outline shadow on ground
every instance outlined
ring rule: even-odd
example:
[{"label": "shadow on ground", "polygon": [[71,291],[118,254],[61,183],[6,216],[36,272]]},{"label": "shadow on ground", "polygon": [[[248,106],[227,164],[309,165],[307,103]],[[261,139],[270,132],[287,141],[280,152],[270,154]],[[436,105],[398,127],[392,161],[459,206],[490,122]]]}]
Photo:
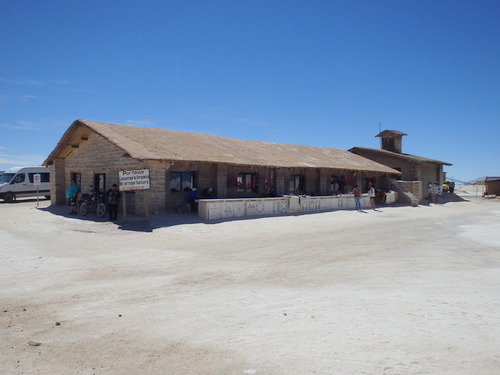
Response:
[{"label": "shadow on ground", "polygon": [[[117,225],[119,229],[128,231],[147,232],[151,232],[156,229],[161,228],[179,225],[202,223],[208,224],[212,224],[212,222],[208,222],[196,215],[191,213],[165,213],[167,214],[156,215],[146,218],[131,214],[127,214],[127,221],[123,220],[120,214],[118,220],[112,222]],[[92,222],[99,222],[104,223],[109,221],[107,213],[104,217],[99,217],[90,211],[85,217],[79,213],[76,216],[69,213],[69,207],[61,205],[51,205],[47,207],[39,208],[42,211],[48,212],[54,215],[65,217],[69,219],[74,219]]]},{"label": "shadow on ground", "polygon": [[[120,214],[118,220],[114,222],[120,230],[142,232],[152,232],[156,229],[182,225],[195,224],[202,224],[211,225],[218,224],[229,221],[238,221],[251,220],[265,217],[298,216],[321,214],[329,211],[319,211],[313,213],[309,212],[289,214],[277,215],[242,217],[234,218],[236,217],[207,221],[192,213],[168,213],[151,216],[148,218],[131,214],[127,214],[127,221],[123,220]],[[57,206],[51,205],[47,207],[41,208],[40,210],[48,212],[52,214],[69,218],[93,222],[100,222],[104,223],[109,221],[107,214],[101,218],[91,212],[86,216],[69,214],[69,207],[65,206]],[[454,202],[468,202],[468,200],[450,192],[438,197],[438,201],[434,204],[444,204]],[[386,206],[379,206],[375,211],[379,212],[386,209],[405,206],[412,208],[406,205],[396,203]],[[431,203],[425,202],[421,205],[425,206]],[[366,213],[367,209],[361,212]]]}]

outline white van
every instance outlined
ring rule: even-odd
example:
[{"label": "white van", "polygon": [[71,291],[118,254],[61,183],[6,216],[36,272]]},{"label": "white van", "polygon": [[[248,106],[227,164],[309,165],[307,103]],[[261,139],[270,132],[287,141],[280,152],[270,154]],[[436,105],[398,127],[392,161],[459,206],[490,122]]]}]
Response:
[{"label": "white van", "polygon": [[[18,197],[36,197],[38,192],[39,195],[49,198],[50,196],[50,168],[46,167],[14,167],[4,171],[0,178],[0,199],[2,199],[6,202],[13,202]],[[39,174],[40,178],[37,182],[35,175]],[[38,181],[39,185],[35,185]]]}]

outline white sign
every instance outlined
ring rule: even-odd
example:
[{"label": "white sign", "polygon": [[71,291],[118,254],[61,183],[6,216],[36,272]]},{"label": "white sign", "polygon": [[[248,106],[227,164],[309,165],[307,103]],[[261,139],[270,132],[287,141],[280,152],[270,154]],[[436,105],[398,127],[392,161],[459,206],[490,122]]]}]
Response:
[{"label": "white sign", "polygon": [[41,174],[34,174],[33,177],[33,183],[36,187],[37,186],[41,185]]},{"label": "white sign", "polygon": [[428,192],[431,194],[441,195],[442,193],[442,187],[441,185],[429,183],[428,188]]},{"label": "white sign", "polygon": [[149,169],[142,169],[138,170],[119,171],[119,190],[123,191],[150,190],[150,182]]}]

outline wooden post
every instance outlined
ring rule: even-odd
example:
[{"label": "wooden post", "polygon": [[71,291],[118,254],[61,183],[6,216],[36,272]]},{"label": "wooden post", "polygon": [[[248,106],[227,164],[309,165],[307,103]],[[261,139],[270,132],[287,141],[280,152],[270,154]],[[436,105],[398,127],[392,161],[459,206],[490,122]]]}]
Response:
[{"label": "wooden post", "polygon": [[123,191],[123,200],[122,198],[123,206],[123,221],[126,222],[127,222],[127,215],[126,202],[127,200],[126,191]]},{"label": "wooden post", "polygon": [[144,202],[145,218],[148,218],[149,216],[149,190],[144,190]]}]

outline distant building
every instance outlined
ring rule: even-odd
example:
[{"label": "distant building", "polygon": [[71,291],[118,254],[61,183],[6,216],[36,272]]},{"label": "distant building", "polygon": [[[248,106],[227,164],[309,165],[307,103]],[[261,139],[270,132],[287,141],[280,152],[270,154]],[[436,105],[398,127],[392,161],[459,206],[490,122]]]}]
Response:
[{"label": "distant building", "polygon": [[485,184],[485,195],[495,195],[500,196],[500,177],[486,177],[484,182]]},{"label": "distant building", "polygon": [[[125,193],[128,211],[137,214],[174,211],[186,208],[186,195],[196,188],[199,194],[211,186],[217,198],[254,198],[280,196],[287,194],[328,195],[351,192],[354,183],[363,186],[369,181],[376,186],[382,186],[385,177],[401,174],[394,169],[347,151],[334,148],[316,147],[265,142],[247,141],[211,135],[184,132],[155,128],[125,126],[82,120],[76,120],[67,130],[43,164],[52,166],[51,200],[55,204],[63,204],[65,200],[65,189],[69,186],[71,178],[76,178],[84,193],[90,191],[90,185],[104,192],[119,180],[119,170],[150,169],[150,190]],[[148,203],[144,198],[144,194],[148,194]]]},{"label": "distant building", "polygon": [[418,156],[402,153],[402,137],[408,134],[393,130],[385,130],[375,136],[381,138],[381,148],[377,149],[360,147],[354,147],[348,150],[356,154],[385,165],[401,172],[400,181],[401,186],[413,195],[420,203],[429,197],[429,185],[442,186],[445,178],[443,170],[443,166],[451,166],[452,164],[445,162]]}]

